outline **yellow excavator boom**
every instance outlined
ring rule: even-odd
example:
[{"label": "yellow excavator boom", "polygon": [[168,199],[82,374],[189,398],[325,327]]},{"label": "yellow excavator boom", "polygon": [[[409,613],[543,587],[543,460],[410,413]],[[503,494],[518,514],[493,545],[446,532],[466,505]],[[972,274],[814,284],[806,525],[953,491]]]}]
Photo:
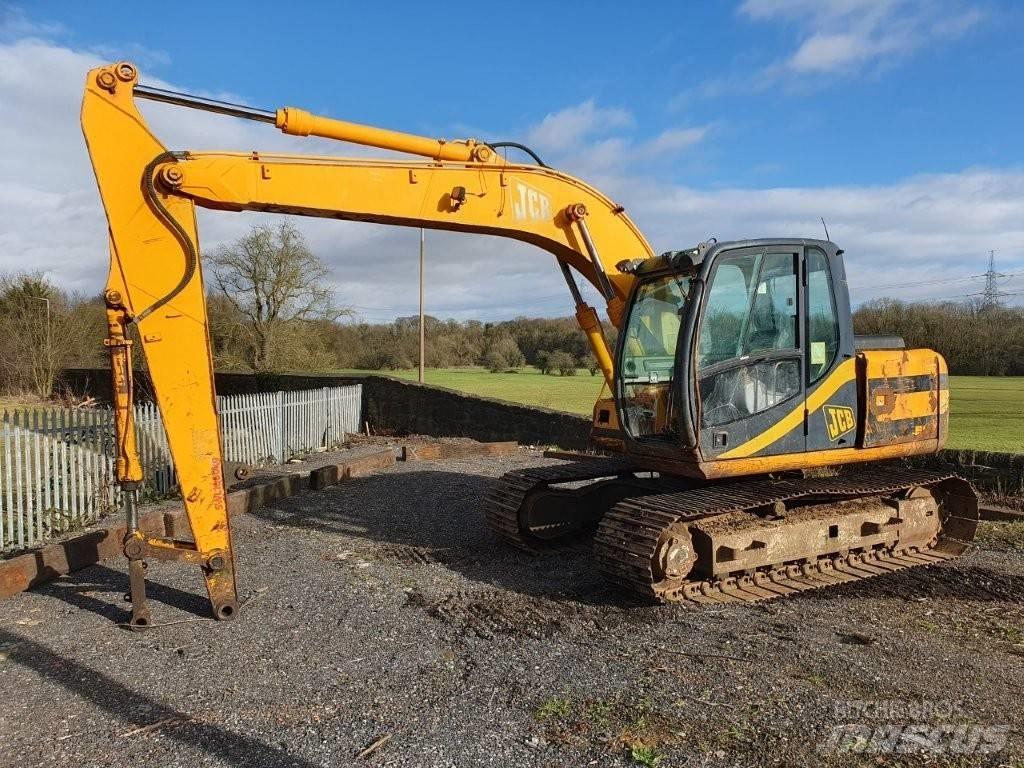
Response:
[{"label": "yellow excavator boom", "polygon": [[[633,278],[615,267],[619,262],[653,257],[652,249],[621,207],[583,182],[541,165],[508,163],[486,142],[437,140],[317,116],[289,107],[271,112],[206,100],[139,85],[137,69],[127,62],[94,69],[87,76],[81,115],[83,130],[109,226],[111,263],[105,293],[115,397],[119,480],[130,491],[141,479],[132,420],[131,342],[125,328],[136,324],[180,482],[195,543],[150,538],[130,522],[125,548],[130,564],[134,624],[148,624],[142,565],[145,558],[187,561],[202,566],[215,616],[232,619],[237,609],[233,556],[226,507],[208,325],[194,207],[275,212],[497,235],[531,243],[555,255],[571,292],[579,321],[608,383],[613,379],[612,361],[596,311],[580,295],[572,269],[594,285],[604,298],[609,318],[618,327]],[[422,156],[425,161],[385,160],[250,153],[169,151],[151,132],[135,103],[137,96],[275,124],[284,133],[317,136]]]}]

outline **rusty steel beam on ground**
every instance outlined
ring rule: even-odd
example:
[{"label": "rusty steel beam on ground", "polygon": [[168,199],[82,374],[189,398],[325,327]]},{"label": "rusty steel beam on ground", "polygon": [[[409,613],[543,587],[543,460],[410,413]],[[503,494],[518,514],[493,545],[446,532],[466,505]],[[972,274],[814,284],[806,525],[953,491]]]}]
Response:
[{"label": "rusty steel beam on ground", "polygon": [[514,441],[471,443],[437,441],[402,445],[401,453],[402,461],[440,460],[478,456],[490,456],[497,457],[514,455],[518,449],[518,443]]},{"label": "rusty steel beam on ground", "polygon": [[[85,533],[0,562],[0,600],[107,559],[122,557],[126,525],[119,525]],[[314,470],[309,473],[297,473],[227,493],[227,507],[230,515],[253,511],[265,505],[288,497],[308,488],[316,489],[335,483],[392,465],[396,461],[392,449],[383,449],[377,452]],[[140,530],[149,535],[179,539],[187,538],[190,533],[184,509],[169,511],[165,508],[147,511],[139,515]]]},{"label": "rusty steel beam on ground", "polygon": [[983,503],[979,508],[979,518],[984,521],[1001,522],[1024,522],[1024,511],[1016,510],[1004,506],[988,504]]}]

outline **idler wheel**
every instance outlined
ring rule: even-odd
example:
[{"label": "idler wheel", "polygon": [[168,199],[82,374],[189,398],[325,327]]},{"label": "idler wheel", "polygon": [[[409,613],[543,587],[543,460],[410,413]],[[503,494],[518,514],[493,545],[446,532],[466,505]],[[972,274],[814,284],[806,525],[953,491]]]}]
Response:
[{"label": "idler wheel", "polygon": [[665,530],[660,538],[653,557],[653,569],[656,580],[666,579],[671,580],[683,579],[690,573],[697,560],[697,556],[688,526],[683,524],[675,523]]}]

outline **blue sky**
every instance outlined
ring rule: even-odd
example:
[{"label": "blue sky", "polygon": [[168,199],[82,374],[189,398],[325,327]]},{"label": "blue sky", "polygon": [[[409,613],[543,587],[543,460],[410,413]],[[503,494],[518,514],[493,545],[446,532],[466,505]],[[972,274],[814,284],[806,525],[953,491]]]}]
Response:
[{"label": "blue sky", "polygon": [[515,11],[486,13],[486,3],[464,11],[425,3],[210,3],[140,4],[120,15],[114,2],[34,5],[37,15],[65,26],[68,42],[129,52],[138,45],[151,52],[146,71],[194,90],[225,90],[270,107],[294,103],[319,112],[436,135],[460,127],[520,130],[547,114],[586,99],[631,110],[641,138],[680,125],[715,125],[700,155],[664,169],[668,178],[710,184],[883,184],[915,173],[955,171],[974,165],[1005,165],[1024,161],[1024,99],[1020,98],[1024,71],[1024,5],[948,3],[947,14],[966,17],[964,32],[923,40],[917,50],[878,57],[859,65],[755,85],[756,74],[791,56],[807,33],[800,21],[785,17],[758,19],[727,2],[590,3],[558,9],[550,3],[516,2]]},{"label": "blue sky", "polygon": [[[425,3],[215,3],[135,4],[127,14],[119,3],[32,3],[0,10],[0,42],[12,59],[38,58],[40,71],[70,83],[40,109],[61,111],[90,62],[126,58],[139,63],[145,79],[191,91],[224,94],[267,109],[292,104],[332,116],[433,135],[529,141],[550,161],[609,190],[622,201],[659,249],[685,247],[700,239],[777,235],[821,236],[819,215],[848,252],[855,302],[876,297],[933,298],[974,292],[989,248],[998,256],[1006,292],[1024,291],[1024,137],[1021,75],[1024,71],[1024,5],[994,0],[748,0],[741,2],[671,2],[438,6]],[[437,315],[563,314],[557,271],[544,254],[527,259],[520,246],[463,236],[437,234],[433,298]],[[337,238],[312,221],[308,233],[335,271],[339,295],[375,320],[406,313],[414,306],[413,274],[384,291],[371,270],[351,269],[350,252],[371,253],[378,264],[403,263],[412,232],[366,233],[367,225],[343,225]],[[226,128],[197,118],[180,140],[251,141],[254,146],[223,146],[230,149],[278,148],[268,128]],[[499,306],[459,273],[488,272],[488,259],[501,264],[512,288]],[[18,178],[19,164],[0,154],[0,180],[50,193],[45,179]],[[211,224],[212,242],[229,238],[254,218],[238,217],[243,222]],[[0,241],[26,242],[42,256],[48,245],[0,230]],[[172,133],[181,127],[157,110],[152,120]],[[56,254],[42,264],[57,277],[63,266]],[[91,290],[87,277],[71,269],[69,282]]]}]

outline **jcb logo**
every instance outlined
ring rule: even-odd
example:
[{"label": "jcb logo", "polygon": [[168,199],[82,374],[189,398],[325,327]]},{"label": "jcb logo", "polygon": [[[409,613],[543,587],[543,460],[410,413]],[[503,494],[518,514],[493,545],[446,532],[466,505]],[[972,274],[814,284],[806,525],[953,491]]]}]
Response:
[{"label": "jcb logo", "polygon": [[826,426],[830,440],[835,440],[841,436],[853,430],[856,426],[854,412],[852,408],[844,406],[837,406],[827,405],[823,407]]},{"label": "jcb logo", "polygon": [[527,185],[517,181],[515,187],[513,205],[514,219],[519,220],[529,219],[536,220],[542,220],[550,218],[550,201],[547,195]]}]

